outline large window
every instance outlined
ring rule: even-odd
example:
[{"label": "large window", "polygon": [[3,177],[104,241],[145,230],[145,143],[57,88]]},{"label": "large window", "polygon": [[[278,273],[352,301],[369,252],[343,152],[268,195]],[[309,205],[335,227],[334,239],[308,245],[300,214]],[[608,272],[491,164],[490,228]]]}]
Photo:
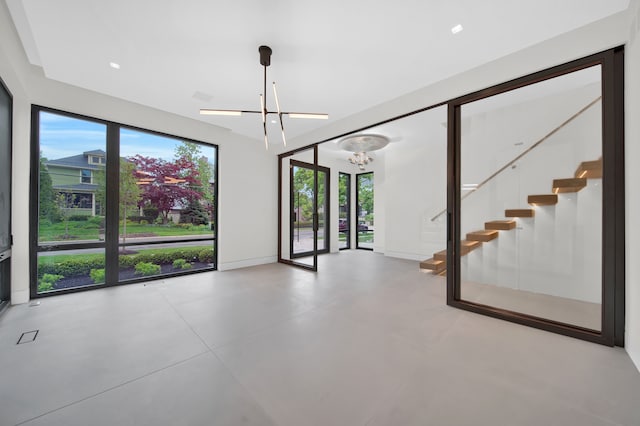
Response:
[{"label": "large window", "polygon": [[351,175],[347,173],[339,172],[339,183],[338,187],[339,191],[339,217],[338,221],[339,235],[339,250],[351,248],[351,233],[350,231],[351,227],[350,223],[351,219],[351,198],[350,194],[351,188]]},{"label": "large window", "polygon": [[356,229],[357,235],[357,244],[356,248],[361,249],[373,250],[374,236],[374,172],[357,174],[356,183],[357,217]]},{"label": "large window", "polygon": [[79,289],[215,269],[216,259],[217,147],[207,144],[143,130],[129,128],[117,124],[38,107],[33,107],[33,168],[38,170],[38,179],[32,182],[32,231],[37,233],[32,250],[32,297],[73,289]]}]

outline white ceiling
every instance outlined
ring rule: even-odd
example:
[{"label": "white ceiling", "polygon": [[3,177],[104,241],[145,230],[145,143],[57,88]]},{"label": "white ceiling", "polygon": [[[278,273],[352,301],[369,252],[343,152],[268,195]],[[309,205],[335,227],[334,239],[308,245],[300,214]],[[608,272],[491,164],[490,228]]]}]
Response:
[{"label": "white ceiling", "polygon": [[[265,44],[273,49],[272,64],[267,70],[268,83],[276,80],[281,106],[286,111],[329,112],[330,121],[341,119],[500,57],[626,9],[630,0],[399,0],[395,1],[337,0],[310,1],[302,0],[247,0],[241,1],[180,0],[6,0],[30,62],[41,67],[49,78],[226,128],[262,141],[260,116],[224,117],[198,115],[199,108],[242,109],[259,109],[259,95],[262,91],[263,69],[259,63],[258,46]],[[328,121],[286,119],[285,128],[289,139],[326,125]],[[279,144],[279,129],[271,123],[270,140]],[[268,86],[268,109],[275,110],[272,94]],[[454,36],[450,29],[458,23],[465,29]],[[109,62],[119,62],[121,70],[111,69]]]}]

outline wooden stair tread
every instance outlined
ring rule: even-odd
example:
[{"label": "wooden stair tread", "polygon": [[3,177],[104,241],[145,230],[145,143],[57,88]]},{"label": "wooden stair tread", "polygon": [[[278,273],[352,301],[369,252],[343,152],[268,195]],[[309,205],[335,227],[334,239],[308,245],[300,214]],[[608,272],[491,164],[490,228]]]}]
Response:
[{"label": "wooden stair tread", "polygon": [[581,163],[576,170],[574,174],[574,178],[582,178],[591,179],[602,178],[602,158],[592,161],[586,161]]},{"label": "wooden stair tread", "polygon": [[587,183],[587,178],[568,178],[566,179],[554,179],[552,187],[555,194],[560,193],[564,193],[577,192],[586,187]]},{"label": "wooden stair tread", "polygon": [[510,230],[515,228],[516,226],[516,221],[514,220],[497,220],[493,221],[485,222],[485,229],[488,230]]},{"label": "wooden stair tread", "polygon": [[498,237],[499,234],[497,230],[479,230],[473,232],[467,233],[466,238],[468,240],[486,242],[490,241]]},{"label": "wooden stair tread", "polygon": [[446,267],[446,262],[441,260],[438,260],[431,258],[420,262],[420,269],[425,269],[432,270],[436,272],[439,272]]},{"label": "wooden stair tread", "polygon": [[535,211],[534,209],[508,209],[506,210],[505,211],[505,216],[508,217],[534,217]]},{"label": "wooden stair tread", "polygon": [[468,240],[462,240],[460,245],[461,249],[461,255],[465,255],[482,245],[482,242],[478,241]]},{"label": "wooden stair tread", "polygon": [[446,261],[447,255],[447,251],[446,249],[433,254],[433,259],[437,260]]},{"label": "wooden stair tread", "polygon": [[544,194],[540,195],[528,195],[528,204],[540,206],[554,205],[558,203],[558,198],[557,194]]}]

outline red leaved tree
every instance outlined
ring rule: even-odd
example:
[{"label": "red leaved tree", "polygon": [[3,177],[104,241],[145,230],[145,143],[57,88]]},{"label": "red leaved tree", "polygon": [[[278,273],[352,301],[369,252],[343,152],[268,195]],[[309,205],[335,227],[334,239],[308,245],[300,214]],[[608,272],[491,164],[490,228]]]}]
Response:
[{"label": "red leaved tree", "polygon": [[142,204],[147,203],[157,208],[163,219],[163,223],[167,223],[170,211],[174,208],[180,208],[199,199],[203,196],[195,189],[200,183],[197,165],[187,159],[179,158],[172,162],[161,159],[136,155],[128,160],[135,162],[138,181],[141,191]]}]

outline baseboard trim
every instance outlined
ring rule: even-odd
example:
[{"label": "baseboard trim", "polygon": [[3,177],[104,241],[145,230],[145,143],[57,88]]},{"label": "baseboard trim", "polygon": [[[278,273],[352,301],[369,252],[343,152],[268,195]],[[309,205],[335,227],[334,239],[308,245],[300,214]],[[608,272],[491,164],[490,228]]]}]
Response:
[{"label": "baseboard trim", "polygon": [[270,256],[266,257],[254,258],[230,262],[222,262],[218,264],[218,270],[223,271],[255,266],[266,264],[274,263],[278,260],[276,256]]}]

